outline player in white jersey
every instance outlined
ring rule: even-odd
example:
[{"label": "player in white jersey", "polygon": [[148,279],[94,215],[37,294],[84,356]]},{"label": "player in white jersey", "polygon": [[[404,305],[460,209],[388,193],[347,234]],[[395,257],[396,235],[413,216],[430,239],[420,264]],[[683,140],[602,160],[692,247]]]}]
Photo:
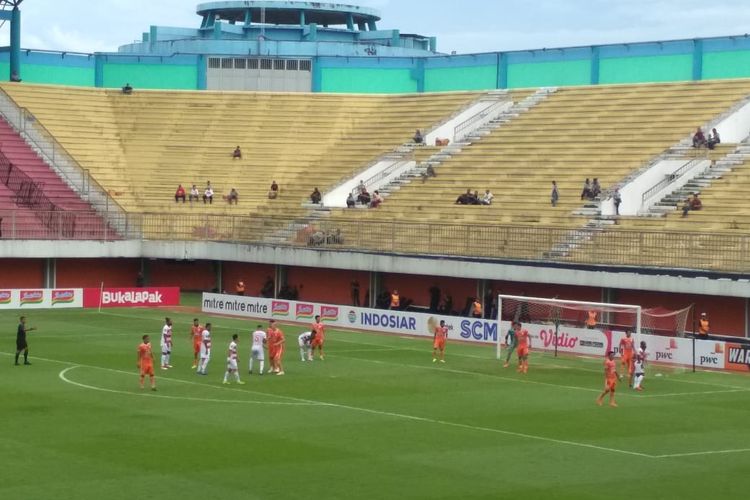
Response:
[{"label": "player in white jersey", "polygon": [[239,336],[238,334],[234,334],[228,348],[227,357],[227,368],[224,377],[223,384],[229,384],[228,377],[233,374],[238,384],[244,385],[244,383],[240,380],[238,368],[238,340]]},{"label": "player in white jersey", "polygon": [[165,320],[165,325],[163,326],[160,343],[161,349],[161,369],[166,370],[173,367],[170,363],[172,344],[172,321],[168,316]]},{"label": "player in white jersey", "polygon": [[635,355],[634,364],[634,381],[633,388],[638,391],[643,391],[641,384],[645,376],[645,365],[647,356],[646,345],[645,341],[640,341],[640,347]]},{"label": "player in white jersey", "polygon": [[256,331],[252,332],[252,342],[251,353],[249,361],[249,374],[253,374],[253,368],[254,360],[257,359],[260,365],[260,369],[259,373],[263,376],[264,370],[264,362],[265,358],[264,351],[264,347],[267,341],[267,333],[262,329],[262,325],[257,325]]},{"label": "player in white jersey", "polygon": [[207,323],[203,328],[199,360],[197,371],[198,375],[207,375],[207,366],[210,359],[211,351],[211,323]]},{"label": "player in white jersey", "polygon": [[306,331],[298,336],[298,343],[301,357],[301,361],[306,362],[304,361],[308,360],[312,361],[312,351],[311,347],[312,337],[312,331]]}]

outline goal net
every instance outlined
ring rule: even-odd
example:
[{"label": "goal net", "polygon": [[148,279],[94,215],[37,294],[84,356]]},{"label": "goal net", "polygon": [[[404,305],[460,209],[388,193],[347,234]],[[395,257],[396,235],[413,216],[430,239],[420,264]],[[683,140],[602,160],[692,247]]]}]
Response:
[{"label": "goal net", "polygon": [[500,359],[502,345],[513,322],[520,322],[530,335],[534,348],[549,351],[596,355],[603,355],[609,350],[616,350],[620,338],[627,332],[631,332],[636,342],[639,342],[641,333],[676,336],[684,333],[685,326],[691,306],[677,311],[662,308],[644,309],[637,305],[591,302],[509,295],[498,295],[498,319],[497,355]]}]

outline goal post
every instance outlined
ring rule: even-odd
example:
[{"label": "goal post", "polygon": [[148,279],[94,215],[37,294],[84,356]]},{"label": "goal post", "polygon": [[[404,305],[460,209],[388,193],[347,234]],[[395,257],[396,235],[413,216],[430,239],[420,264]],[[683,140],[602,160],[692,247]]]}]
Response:
[{"label": "goal post", "polygon": [[[498,298],[497,317],[498,331],[496,347],[497,359],[501,358],[503,343],[507,332],[514,322],[520,322],[529,332],[534,342],[541,342],[543,350],[554,351],[556,356],[559,349],[569,350],[577,346],[583,353],[602,352],[608,348],[612,348],[612,331],[629,331],[633,333],[637,342],[641,339],[643,314],[641,306],[635,305],[583,301],[500,294]],[[595,332],[608,332],[609,343],[595,339]],[[591,338],[582,339],[589,333]]]}]

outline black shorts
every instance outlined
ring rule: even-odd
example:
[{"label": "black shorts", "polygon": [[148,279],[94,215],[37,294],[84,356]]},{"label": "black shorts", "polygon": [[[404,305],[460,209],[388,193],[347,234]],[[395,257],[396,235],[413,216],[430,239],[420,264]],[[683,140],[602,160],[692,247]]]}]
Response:
[{"label": "black shorts", "polygon": [[21,351],[27,349],[28,345],[25,339],[17,339],[16,345],[16,349],[17,351]]}]

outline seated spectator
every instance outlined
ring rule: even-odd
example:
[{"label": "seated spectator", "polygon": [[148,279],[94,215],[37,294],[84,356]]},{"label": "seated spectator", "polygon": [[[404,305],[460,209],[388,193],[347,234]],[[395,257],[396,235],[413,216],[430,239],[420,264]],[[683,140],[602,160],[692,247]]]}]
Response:
[{"label": "seated spectator", "polygon": [[377,208],[383,203],[383,199],[378,190],[375,190],[373,195],[372,200],[370,203],[370,208]]},{"label": "seated spectator", "polygon": [[276,199],[278,196],[279,191],[279,187],[275,180],[273,180],[268,193],[268,198],[271,199]]},{"label": "seated spectator", "polygon": [[425,182],[428,178],[432,177],[436,177],[436,173],[434,168],[432,164],[428,164],[425,170],[422,174],[422,181]]},{"label": "seated spectator", "polygon": [[363,180],[360,180],[358,185],[357,188],[357,193],[360,194],[366,192],[367,192],[367,190]]},{"label": "seated spectator", "polygon": [[232,156],[234,160],[235,159],[240,159],[242,158],[242,154],[240,146],[238,145],[233,152]]},{"label": "seated spectator", "polygon": [[589,178],[586,178],[581,195],[581,200],[588,199],[592,198],[591,197],[591,186]]},{"label": "seated spectator", "polygon": [[317,186],[311,194],[310,197],[311,202],[315,204],[320,204],[322,199],[322,196]]},{"label": "seated spectator", "polygon": [[343,244],[343,237],[340,229],[335,229],[337,230],[326,232],[326,244]]},{"label": "seated spectator", "polygon": [[358,202],[363,205],[369,205],[371,201],[371,196],[365,188],[358,196],[357,199]]},{"label": "seated spectator", "polygon": [[231,204],[235,204],[235,206],[238,202],[238,193],[236,189],[232,188],[229,193],[226,197],[227,202],[231,205]]},{"label": "seated spectator", "polygon": [[175,193],[175,202],[177,202],[181,199],[184,204],[186,200],[186,194],[185,190],[181,184],[179,184],[177,189]]},{"label": "seated spectator", "polygon": [[707,143],[707,147],[712,150],[714,149],[716,145],[721,143],[720,137],[716,129],[714,128],[713,128],[711,133],[709,133],[709,135]]},{"label": "seated spectator", "polygon": [[464,193],[458,197],[455,203],[455,204],[466,205],[472,204],[473,196],[470,190],[471,189],[467,189],[466,193]]},{"label": "seated spectator", "polygon": [[132,94],[133,90],[133,87],[128,83],[126,83],[122,88],[122,93],[128,95]]},{"label": "seated spectator", "polygon": [[448,138],[442,139],[436,137],[435,140],[435,146],[442,147],[448,146],[450,142],[450,140]]},{"label": "seated spectator", "polygon": [[423,136],[420,130],[418,129],[417,129],[414,134],[413,139],[414,143],[419,144],[423,144],[424,140]]},{"label": "seated spectator", "polygon": [[687,217],[689,211],[702,210],[702,201],[698,197],[698,193],[693,193],[692,198],[686,200],[686,201],[682,208],[683,217]]},{"label": "seated spectator", "polygon": [[196,185],[194,184],[193,183],[189,196],[189,200],[192,204],[193,201],[198,201],[200,198],[200,194],[198,189]]},{"label": "seated spectator", "polygon": [[475,190],[473,194],[471,194],[471,201],[470,199],[472,205],[477,205],[481,204],[481,200],[478,193],[478,190]]},{"label": "seated spectator", "polygon": [[318,231],[313,232],[308,239],[308,246],[320,246],[324,244],[326,240],[326,236],[324,232],[320,230],[316,230]]},{"label": "seated spectator", "polygon": [[699,148],[708,144],[701,128],[699,126],[693,136],[692,143],[694,148]]},{"label": "seated spectator", "polygon": [[356,203],[356,201],[354,197],[352,192],[350,192],[346,200],[347,209],[348,208],[354,208]]},{"label": "seated spectator", "polygon": [[599,183],[598,178],[594,178],[590,189],[590,199],[595,199],[601,192],[601,187]]},{"label": "seated spectator", "polygon": [[490,191],[488,188],[485,193],[479,202],[483,205],[491,205],[494,196]]},{"label": "seated spectator", "polygon": [[203,200],[204,204],[209,203],[207,204],[212,204],[214,192],[211,186],[210,181],[208,181],[205,190],[204,189]]}]

